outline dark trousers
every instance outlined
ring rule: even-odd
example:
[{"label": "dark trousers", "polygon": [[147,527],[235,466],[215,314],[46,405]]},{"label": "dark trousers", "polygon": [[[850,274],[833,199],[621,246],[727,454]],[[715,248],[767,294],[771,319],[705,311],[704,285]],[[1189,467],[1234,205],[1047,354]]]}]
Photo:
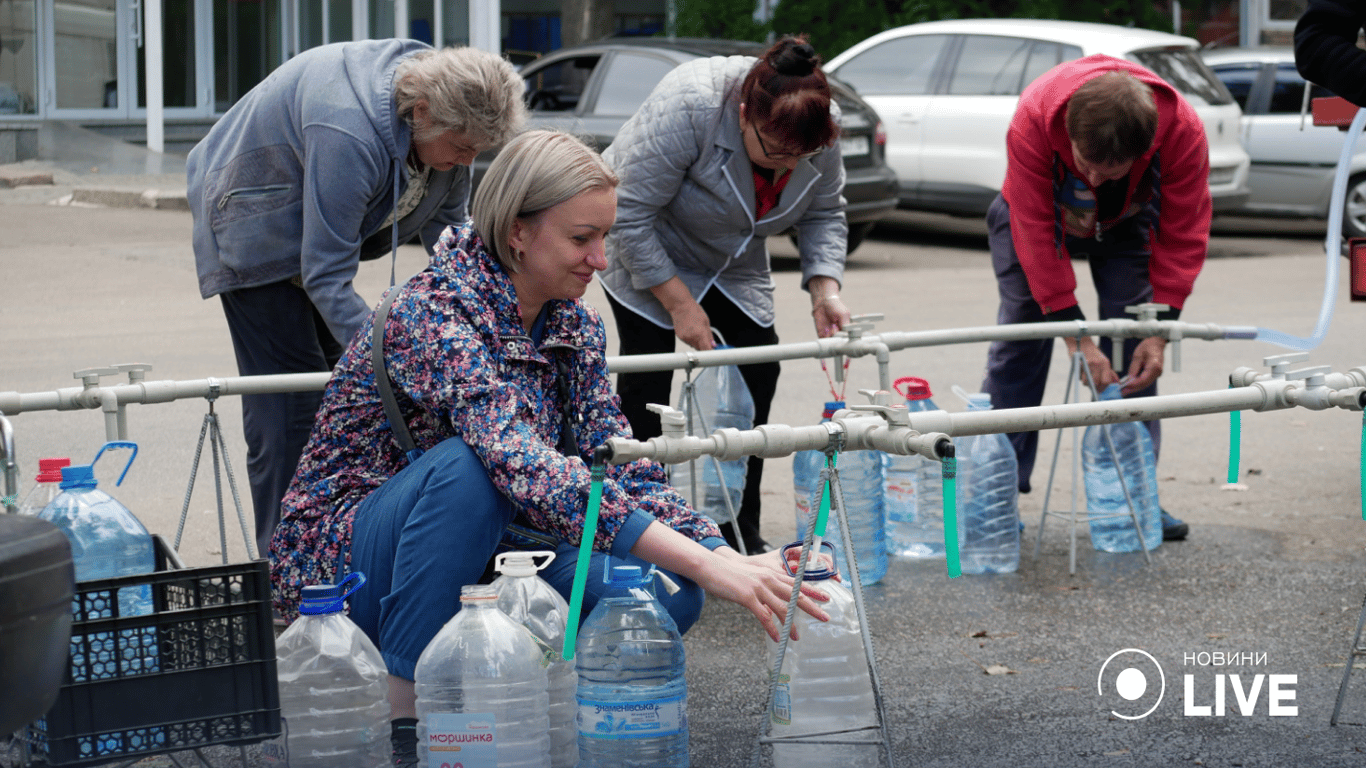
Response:
[{"label": "dark trousers", "polygon": [[[263,286],[226,292],[220,296],[234,347],[239,372],[242,376],[330,371],[344,352],[303,290],[287,280]],[[242,400],[244,438],[247,445],[247,470],[253,505],[258,556],[266,558],[280,514],[280,506],[310,433],[322,396],[322,391],[243,395]]]},{"label": "dark trousers", "polygon": [[[648,403],[671,404],[673,371],[618,374],[617,392],[621,399],[621,406],[636,439],[645,440],[662,434],[659,416],[646,409]],[[714,328],[722,334],[726,343],[736,348],[778,344],[778,338],[775,327],[758,325],[718,290],[710,290],[700,302]],[[672,329],[662,328],[609,297],[619,336],[621,355],[668,353],[675,351],[676,336]],[[755,552],[763,542],[760,532],[761,483],[764,461],[758,457],[749,457],[745,487],[736,520],[747,551]],[[767,423],[780,372],[780,363],[774,362],[738,366],[753,399],[755,407],[755,426]],[[721,529],[731,543],[735,543],[730,524]]]},{"label": "dark trousers", "polygon": [[[507,551],[505,529],[515,516],[514,508],[489,479],[487,469],[463,440],[450,437],[432,448],[369,495],[356,509],[350,545],[350,570],[366,574],[366,585],[350,597],[350,617],[378,646],[391,674],[411,681],[422,651],[459,609],[462,584],[486,583],[486,566],[498,551]],[[699,618],[706,594],[691,580],[667,571],[680,588],[674,595],[657,585],[656,596],[683,633]],[[608,566],[637,565],[646,570],[649,564],[631,554],[592,553],[579,621],[585,621],[606,589],[602,576]],[[562,542],[554,549],[555,557],[538,574],[569,601],[579,554],[579,546]],[[552,549],[548,546],[536,546],[538,552]]]},{"label": "dark trousers", "polygon": [[[1098,297],[1100,319],[1126,318],[1125,307],[1151,301],[1152,288],[1148,273],[1149,249],[1139,217],[1134,217],[1104,234],[1103,239],[1067,237],[1067,248],[1074,258],[1087,258]],[[991,344],[982,391],[991,394],[994,408],[1033,407],[1042,403],[1053,347],[1053,339],[997,342]],[[1008,204],[998,195],[987,215],[990,248],[999,291],[998,324],[1041,322],[1047,319],[1034,299],[1012,243]],[[1008,437],[1018,457],[1019,489],[1028,493],[1038,445],[1038,432],[1009,433]],[[1121,377],[1125,373],[1140,339],[1125,339]],[[1160,421],[1147,421],[1156,454],[1160,449]],[[1111,354],[1111,339],[1102,337],[1097,344],[1107,356]],[[1130,397],[1156,395],[1157,387],[1155,383]]]}]

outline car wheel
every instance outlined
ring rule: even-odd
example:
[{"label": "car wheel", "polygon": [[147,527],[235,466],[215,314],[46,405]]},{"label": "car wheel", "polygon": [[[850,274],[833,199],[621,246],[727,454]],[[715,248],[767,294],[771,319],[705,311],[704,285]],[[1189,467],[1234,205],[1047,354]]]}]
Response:
[{"label": "car wheel", "polygon": [[1343,219],[1342,227],[1344,236],[1350,238],[1366,238],[1366,172],[1351,177],[1348,183],[1344,202]]},{"label": "car wheel", "polygon": [[[861,244],[865,238],[875,226],[876,222],[866,222],[850,225],[848,229],[846,255],[852,254]],[[798,240],[795,231],[789,233],[789,237],[794,246],[798,246]]]}]

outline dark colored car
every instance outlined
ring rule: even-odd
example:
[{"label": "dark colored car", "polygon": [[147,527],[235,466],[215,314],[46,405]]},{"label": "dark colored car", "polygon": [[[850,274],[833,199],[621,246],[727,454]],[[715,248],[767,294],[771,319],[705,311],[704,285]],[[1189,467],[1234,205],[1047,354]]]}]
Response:
[{"label": "dark colored car", "polygon": [[[604,150],[665,74],[682,63],[698,58],[720,55],[760,55],[767,47],[759,43],[708,39],[616,37],[557,50],[519,67],[525,78],[531,128],[560,128],[592,142],[599,151]],[[842,112],[840,143],[846,174],[846,214],[849,225],[848,250],[852,254],[877,221],[897,208],[897,180],[884,159],[885,133],[876,112],[851,89],[831,77],[832,90]],[[473,163],[476,184],[495,153],[483,153]]]}]

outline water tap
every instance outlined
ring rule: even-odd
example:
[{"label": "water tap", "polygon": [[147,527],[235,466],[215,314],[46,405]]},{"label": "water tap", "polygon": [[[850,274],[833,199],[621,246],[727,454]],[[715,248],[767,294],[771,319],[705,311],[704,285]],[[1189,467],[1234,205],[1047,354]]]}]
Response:
[{"label": "water tap", "polygon": [[1300,389],[1292,389],[1287,392],[1287,398],[1293,404],[1313,410],[1322,410],[1332,406],[1331,396],[1334,392],[1325,385],[1325,376],[1331,372],[1331,366],[1324,365],[1309,367],[1285,373],[1286,381],[1304,380],[1304,386]]},{"label": "water tap", "polygon": [[[873,330],[875,322],[885,319],[885,315],[881,313],[868,313],[851,316],[850,321],[843,326],[840,331],[850,341],[855,341],[861,338],[865,332]],[[835,367],[835,383],[844,383],[844,356],[837,353],[834,357]]]}]

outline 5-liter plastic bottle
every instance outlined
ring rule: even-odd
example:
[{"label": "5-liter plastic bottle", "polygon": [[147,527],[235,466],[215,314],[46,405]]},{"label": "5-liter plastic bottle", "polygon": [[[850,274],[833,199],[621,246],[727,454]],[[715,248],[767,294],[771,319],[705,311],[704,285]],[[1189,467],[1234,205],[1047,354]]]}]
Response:
[{"label": "5-liter plastic bottle", "polygon": [[[1016,572],[1019,564],[1018,462],[1013,448],[1004,434],[984,434],[964,437],[957,441],[957,462],[961,498],[958,505],[958,523],[961,571],[967,574]],[[991,396],[985,393],[966,395],[968,411],[991,410]]]},{"label": "5-liter plastic bottle", "polygon": [[[779,675],[773,711],[769,713],[773,738],[839,732],[838,738],[871,742],[868,746],[845,744],[774,743],[772,765],[784,768],[875,768],[881,765],[878,730],[865,730],[878,726],[876,706],[854,601],[848,586],[835,578],[835,569],[814,568],[807,571],[803,581],[831,598],[819,606],[831,617],[827,623],[819,621],[800,611],[793,620],[800,639],[788,641]],[[774,670],[779,645],[769,639],[769,671]],[[788,560],[788,550],[802,546],[798,543],[785,548],[784,561],[791,573],[796,559]]]},{"label": "5-liter plastic bottle", "polygon": [[[1144,542],[1149,551],[1161,545],[1162,536],[1154,453],[1150,435],[1145,425],[1136,421],[1107,425],[1117,460],[1117,466],[1105,437],[1105,425],[1089,425],[1083,436],[1083,465],[1092,543],[1095,549],[1108,552],[1139,552]],[[1118,383],[1107,387],[1100,395],[1101,401],[1122,399]],[[1130,514],[1130,506],[1124,492],[1126,487],[1133,501],[1142,534],[1141,543]]]},{"label": "5-liter plastic bottle", "polygon": [[576,689],[578,680],[574,661],[564,659],[561,653],[565,637],[569,607],[562,595],[536,573],[556,558],[553,551],[513,552],[499,553],[495,559],[495,568],[501,574],[491,585],[498,594],[498,606],[514,620],[525,627],[549,648],[551,655],[548,678],[551,768],[569,768],[578,764]]},{"label": "5-liter plastic bottle", "polygon": [[[893,556],[918,559],[945,558],[941,468],[939,463],[916,454],[907,455],[883,454],[885,474],[884,487],[887,521],[888,552]],[[930,385],[924,378],[904,377],[895,381],[894,388],[905,397],[908,411],[913,413],[940,409],[932,400]]]},{"label": "5-liter plastic bottle", "polygon": [[[111,442],[104,445],[90,464],[62,467],[61,493],[39,513],[39,517],[56,525],[71,541],[77,582],[151,573],[155,571],[155,553],[152,537],[146,528],[130,510],[99,488],[94,473],[94,465],[107,449],[127,447],[134,450],[116,484],[120,486],[136,454],[136,444],[129,442]],[[120,677],[157,671],[156,631],[154,627],[122,629],[118,634],[98,633],[72,638],[71,661],[73,680],[80,681]],[[80,613],[89,618],[142,616],[154,613],[150,585],[119,589],[116,603],[103,610],[92,611],[89,606],[81,606]]]},{"label": "5-liter plastic bottle", "polygon": [[379,651],[362,630],[343,613],[344,600],[366,582],[362,573],[352,573],[339,584],[305,586],[298,618],[276,640],[282,736],[264,745],[265,764],[298,768],[334,768],[341,766],[381,768],[390,764],[390,709],[388,701],[388,671]]},{"label": "5-liter plastic bottle", "polygon": [[[683,397],[680,387],[679,408],[690,421],[693,434],[705,437],[720,428],[751,429],[753,425],[755,405],[737,365],[705,367],[695,379],[693,389],[695,400]],[[734,514],[738,513],[746,480],[748,457],[722,461],[705,456],[694,461],[669,466],[671,484],[697,509],[719,524],[733,521]],[[697,499],[692,495],[693,466],[697,467]],[[723,344],[716,349],[728,349]]]},{"label": "5-liter plastic bottle", "polygon": [[39,463],[39,472],[35,479],[35,484],[25,496],[16,509],[17,513],[21,515],[36,516],[61,493],[60,484],[62,480],[61,469],[71,464],[70,458],[40,458]]},{"label": "5-liter plastic bottle", "polygon": [[[885,576],[888,566],[888,553],[886,537],[886,514],[883,496],[884,473],[882,452],[869,450],[840,452],[836,463],[857,563],[860,582],[865,585],[876,583]],[[794,453],[793,464],[797,532],[804,536],[811,516],[817,512],[820,473],[827,459],[821,451],[808,450]],[[824,538],[835,546],[838,567],[841,573],[852,573],[840,542],[841,538],[832,507]],[[830,401],[825,404],[822,423],[829,421],[836,411],[845,407],[842,401]]]},{"label": "5-liter plastic bottle", "polygon": [[576,643],[579,760],[581,768],[685,768],[690,765],[684,649],[676,623],[655,597],[652,571],[644,574],[638,566],[615,566],[605,580],[609,587],[583,624]]},{"label": "5-liter plastic bottle", "polygon": [[550,768],[550,746],[547,681],[548,651],[529,631],[498,608],[498,593],[489,585],[463,585],[460,610],[436,635],[420,655],[415,672],[416,707],[419,767],[439,768],[444,765],[493,766],[500,768]]}]

